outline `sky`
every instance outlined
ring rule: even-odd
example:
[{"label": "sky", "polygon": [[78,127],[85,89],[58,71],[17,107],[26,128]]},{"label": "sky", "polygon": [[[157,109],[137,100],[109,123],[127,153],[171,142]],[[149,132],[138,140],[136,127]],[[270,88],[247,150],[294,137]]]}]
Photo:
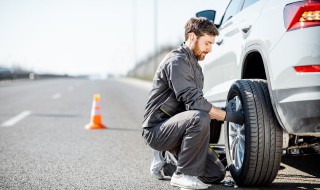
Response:
[{"label": "sky", "polygon": [[184,41],[184,26],[188,19],[195,16],[197,11],[212,9],[217,11],[216,23],[218,23],[229,0],[101,0],[0,0],[0,66],[18,66],[39,73],[50,73],[74,75],[90,74],[101,75],[123,75],[133,68],[137,62],[141,61],[163,47],[170,46],[175,46]]}]

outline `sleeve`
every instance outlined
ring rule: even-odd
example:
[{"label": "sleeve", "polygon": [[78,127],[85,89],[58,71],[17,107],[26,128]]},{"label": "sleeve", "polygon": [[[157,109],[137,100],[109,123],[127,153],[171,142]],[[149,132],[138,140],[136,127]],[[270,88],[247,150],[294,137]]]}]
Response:
[{"label": "sleeve", "polygon": [[182,57],[177,57],[179,56],[171,58],[169,62],[168,67],[166,70],[168,79],[169,83],[169,87],[173,90],[178,101],[184,102],[186,110],[203,110],[208,112],[212,109],[212,104],[207,101],[203,96],[203,91],[196,86],[194,73],[191,67],[193,67]]}]

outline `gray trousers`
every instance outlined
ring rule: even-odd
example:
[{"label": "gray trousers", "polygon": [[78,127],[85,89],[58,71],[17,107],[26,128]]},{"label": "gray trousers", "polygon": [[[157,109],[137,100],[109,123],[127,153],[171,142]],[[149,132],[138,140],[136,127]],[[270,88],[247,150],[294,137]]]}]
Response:
[{"label": "gray trousers", "polygon": [[177,171],[187,175],[198,176],[203,181],[209,183],[217,183],[224,179],[225,173],[225,169],[223,165],[209,147],[210,123],[211,120],[208,113],[204,111],[194,110],[182,112],[150,128],[144,128],[143,135],[146,143],[153,149],[161,151],[169,151],[175,155],[178,158]]}]

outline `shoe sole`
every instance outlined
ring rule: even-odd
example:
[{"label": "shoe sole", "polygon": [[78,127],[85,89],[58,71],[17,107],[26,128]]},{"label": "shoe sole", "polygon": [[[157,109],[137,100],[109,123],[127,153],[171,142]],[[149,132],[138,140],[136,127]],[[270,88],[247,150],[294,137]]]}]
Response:
[{"label": "shoe sole", "polygon": [[183,186],[179,184],[177,184],[170,182],[171,185],[177,187],[181,187],[179,188],[187,190],[198,189],[208,189],[208,185],[207,187],[200,188],[202,187],[189,187]]}]

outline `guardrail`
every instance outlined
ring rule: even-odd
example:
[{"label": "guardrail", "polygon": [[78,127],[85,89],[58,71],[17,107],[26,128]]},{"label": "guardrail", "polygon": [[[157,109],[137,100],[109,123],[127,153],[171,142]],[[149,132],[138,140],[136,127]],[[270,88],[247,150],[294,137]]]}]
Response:
[{"label": "guardrail", "polygon": [[62,78],[71,77],[67,75],[62,75],[48,74],[44,74],[26,73],[21,73],[17,74],[13,73],[14,74],[0,74],[0,81],[7,81],[24,80],[32,80],[41,79],[58,78]]}]

